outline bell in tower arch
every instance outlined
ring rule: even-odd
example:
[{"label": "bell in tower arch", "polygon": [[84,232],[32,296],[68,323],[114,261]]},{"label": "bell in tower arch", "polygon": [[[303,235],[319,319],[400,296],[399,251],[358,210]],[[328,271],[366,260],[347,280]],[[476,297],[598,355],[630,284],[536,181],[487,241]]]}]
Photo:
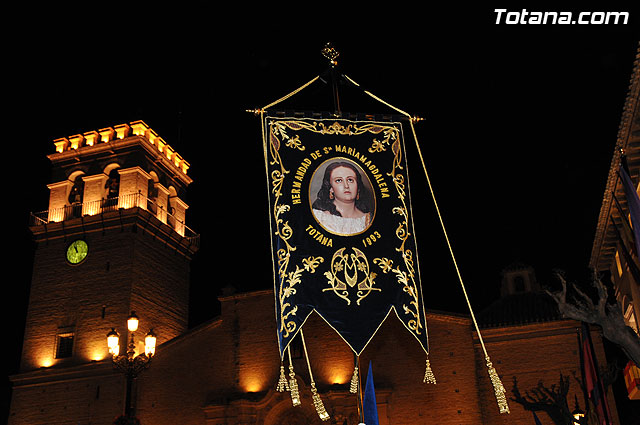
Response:
[{"label": "bell in tower arch", "polygon": [[80,217],[82,213],[82,207],[84,191],[84,182],[81,174],[75,178],[72,188],[69,193],[68,200],[69,205],[71,206],[70,211],[72,217],[75,218]]},{"label": "bell in tower arch", "polygon": [[103,206],[103,211],[116,208],[118,203],[119,187],[119,183],[120,177],[119,173],[117,169],[114,169],[109,172],[108,178],[105,184],[106,194],[106,199]]}]

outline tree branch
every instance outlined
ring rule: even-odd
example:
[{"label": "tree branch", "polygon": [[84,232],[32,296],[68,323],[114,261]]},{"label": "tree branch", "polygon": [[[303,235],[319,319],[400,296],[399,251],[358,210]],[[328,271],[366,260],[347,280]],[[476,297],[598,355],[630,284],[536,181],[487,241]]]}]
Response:
[{"label": "tree branch", "polygon": [[541,380],[537,386],[529,391],[525,391],[525,395],[523,397],[517,385],[517,379],[514,375],[512,392],[514,396],[511,400],[522,405],[525,410],[532,411],[543,411],[551,418],[556,425],[573,425],[572,416],[567,403],[567,396],[569,388],[569,377],[560,374],[560,382],[558,386],[552,383],[551,387],[546,387]]},{"label": "tree branch", "polygon": [[595,274],[591,283],[597,291],[598,299],[596,305],[587,294],[572,284],[572,288],[577,295],[571,303],[567,302],[567,283],[561,273],[555,274],[562,285],[562,289],[556,293],[545,290],[555,301],[562,316],[568,318],[600,326],[604,337],[620,347],[623,352],[640,368],[640,337],[631,328],[626,325],[622,311],[617,302],[613,304],[608,303],[607,289],[599,278]]}]

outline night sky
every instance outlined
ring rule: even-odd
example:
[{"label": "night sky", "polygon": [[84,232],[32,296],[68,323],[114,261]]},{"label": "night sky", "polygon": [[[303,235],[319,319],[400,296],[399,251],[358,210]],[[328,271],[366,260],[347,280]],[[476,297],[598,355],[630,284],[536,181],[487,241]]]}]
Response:
[{"label": "night sky", "polygon": [[[30,21],[4,53],[10,76],[4,79],[9,116],[4,123],[5,164],[10,164],[4,213],[10,221],[10,254],[5,269],[14,271],[4,279],[15,314],[8,326],[15,336],[14,351],[19,350],[31,275],[32,244],[27,227],[29,212],[47,210],[50,169],[46,154],[53,153],[53,139],[142,119],[191,164],[189,173],[194,180],[187,193],[187,225],[201,235],[201,249],[192,263],[192,326],[215,317],[221,288],[232,284],[239,292],[273,287],[269,242],[267,192],[259,119],[245,110],[265,106],[329,69],[321,50],[330,41],[340,53],[337,69],[380,98],[424,120],[417,125],[418,139],[443,218],[474,309],[480,310],[499,296],[500,270],[516,261],[534,266],[541,283],[552,284],[551,271],[559,267],[573,280],[585,280],[597,219],[639,39],[640,14],[633,11],[628,25],[497,25],[493,6],[458,10],[452,6],[418,12],[412,9],[371,11],[363,14],[319,10],[282,14],[249,8],[225,12],[193,9],[165,10],[162,17],[127,10],[109,15]],[[406,133],[413,208],[426,308],[467,313],[466,306],[408,127]],[[329,84],[318,83],[282,105],[285,109],[332,111],[334,106]],[[340,108],[344,112],[387,113],[394,112],[350,87],[340,86]],[[17,359],[8,372],[17,372]]]}]

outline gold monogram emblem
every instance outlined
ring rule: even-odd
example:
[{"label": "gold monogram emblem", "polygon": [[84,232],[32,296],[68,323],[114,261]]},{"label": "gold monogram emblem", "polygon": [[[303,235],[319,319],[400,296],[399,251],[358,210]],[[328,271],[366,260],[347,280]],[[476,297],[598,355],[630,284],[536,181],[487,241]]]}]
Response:
[{"label": "gold monogram emblem", "polygon": [[354,247],[352,253],[345,253],[346,248],[341,248],[334,253],[331,262],[331,270],[324,273],[328,280],[329,288],[324,288],[322,292],[332,291],[339,297],[346,301],[347,305],[351,305],[350,288],[356,288],[356,303],[357,305],[373,291],[381,291],[381,288],[374,288],[376,273],[370,273],[368,260],[363,252]]}]

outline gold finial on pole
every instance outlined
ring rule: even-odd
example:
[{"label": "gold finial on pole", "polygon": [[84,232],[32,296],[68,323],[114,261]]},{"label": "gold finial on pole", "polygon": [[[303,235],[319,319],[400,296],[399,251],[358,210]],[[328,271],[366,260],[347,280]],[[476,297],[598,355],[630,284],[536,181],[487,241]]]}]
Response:
[{"label": "gold finial on pole", "polygon": [[339,52],[330,44],[332,43],[326,43],[325,47],[322,50],[322,55],[329,60],[332,66],[336,66],[337,65],[337,61],[336,60],[339,55]]}]

